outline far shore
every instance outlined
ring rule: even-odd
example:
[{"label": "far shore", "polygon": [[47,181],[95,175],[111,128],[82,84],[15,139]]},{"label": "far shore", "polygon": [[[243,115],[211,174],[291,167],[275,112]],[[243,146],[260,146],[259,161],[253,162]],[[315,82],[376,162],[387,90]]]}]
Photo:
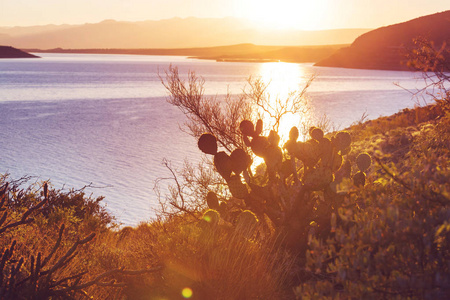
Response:
[{"label": "far shore", "polygon": [[60,48],[50,49],[21,49],[25,51],[36,53],[71,53],[94,54],[118,54],[141,55],[181,56],[186,56],[190,58],[197,59],[213,60],[221,62],[269,62],[314,63],[332,55],[335,51],[349,45],[302,46],[269,46],[249,44],[239,44],[237,45],[210,47],[162,49],[157,48],[153,49],[64,49]]}]

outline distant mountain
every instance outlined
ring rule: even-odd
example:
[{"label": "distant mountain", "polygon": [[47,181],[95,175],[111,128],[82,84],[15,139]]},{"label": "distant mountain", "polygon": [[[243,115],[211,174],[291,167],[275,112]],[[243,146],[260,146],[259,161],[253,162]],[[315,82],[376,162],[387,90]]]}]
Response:
[{"label": "distant mountain", "polygon": [[0,34],[5,34],[11,37],[12,36],[16,37],[23,36],[47,32],[55,31],[81,26],[79,25],[69,25],[65,24],[61,25],[54,25],[50,24],[50,25],[28,26],[24,26],[4,27],[0,27]]},{"label": "distant mountain", "polygon": [[109,20],[94,24],[74,25],[56,25],[25,27],[0,27],[0,44],[6,44],[21,48],[34,48],[45,49],[62,48],[71,49],[104,48],[178,48],[207,47],[248,43],[263,45],[282,45],[287,46],[310,45],[349,44],[358,36],[370,30],[368,29],[344,29],[313,31],[287,30],[260,30],[253,24],[242,19],[232,18],[191,18],[176,18],[154,21],[128,22]]},{"label": "distant mountain", "polygon": [[437,47],[441,47],[445,41],[450,48],[450,10],[447,11],[421,17],[402,23],[379,28],[364,34],[359,37],[352,43],[350,47],[340,49],[331,56],[317,63],[316,66],[340,67],[349,68],[372,69],[401,70],[407,70],[405,59],[405,54],[407,50],[413,46],[413,38],[422,37],[432,41]]},{"label": "distant mountain", "polygon": [[38,56],[33,55],[18,49],[8,46],[0,46],[0,58],[37,58]]}]

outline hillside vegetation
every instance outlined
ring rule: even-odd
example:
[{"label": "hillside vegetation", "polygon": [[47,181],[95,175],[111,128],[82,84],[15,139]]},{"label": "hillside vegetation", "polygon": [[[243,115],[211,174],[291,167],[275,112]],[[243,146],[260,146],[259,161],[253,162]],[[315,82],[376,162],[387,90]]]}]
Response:
[{"label": "hillside vegetation", "polygon": [[428,85],[439,90],[432,105],[404,110],[394,115],[360,123],[338,132],[327,132],[326,123],[318,124],[303,123],[287,132],[280,131],[280,120],[288,114],[305,114],[304,94],[312,79],[300,90],[284,99],[271,101],[262,80],[249,80],[249,88],[243,96],[218,100],[203,95],[203,81],[191,72],[186,81],[181,79],[176,68],[170,68],[162,82],[170,93],[169,103],[179,108],[188,118],[186,131],[198,139],[199,150],[205,154],[203,162],[195,166],[188,164],[178,173],[167,163],[173,182],[168,195],[161,196],[158,217],[135,227],[120,228],[102,206],[102,198],[93,199],[85,195],[84,189],[65,191],[53,189],[48,182],[31,183],[31,178],[13,179],[4,174],[0,179],[0,299],[245,299],[448,299],[450,294],[450,93],[446,89],[449,77],[434,65],[442,59],[427,46],[416,50],[417,58],[410,62],[422,70]]},{"label": "hillside vegetation", "polygon": [[[90,199],[81,191],[64,192],[51,189],[46,190],[46,185],[35,184],[23,189],[24,182],[1,177],[2,208],[6,216],[2,218],[0,247],[3,251],[1,287],[0,292],[3,299],[31,298],[36,295],[63,299],[67,295],[82,299],[84,293],[99,299],[126,297],[130,299],[182,298],[181,291],[189,287],[193,292],[192,299],[289,299],[297,296],[317,298],[336,297],[377,298],[381,297],[444,298],[450,295],[449,261],[450,257],[450,211],[449,207],[450,195],[449,151],[450,147],[450,113],[437,105],[402,112],[394,116],[382,118],[349,128],[353,146],[349,156],[365,151],[373,157],[373,163],[368,170],[365,187],[357,187],[347,181],[348,192],[330,224],[332,229],[325,241],[310,233],[305,241],[309,247],[304,257],[297,255],[304,242],[287,247],[280,245],[265,227],[263,220],[242,227],[225,213],[181,213],[160,221],[151,221],[132,228],[116,229],[111,217],[100,206],[101,199]],[[208,205],[206,199],[199,199],[198,206],[206,210]],[[75,252],[69,252],[75,243],[79,244]],[[40,273],[35,269],[40,256]],[[239,216],[239,210],[228,214]],[[232,205],[229,199],[220,202]],[[85,236],[90,239],[80,243]]]}]

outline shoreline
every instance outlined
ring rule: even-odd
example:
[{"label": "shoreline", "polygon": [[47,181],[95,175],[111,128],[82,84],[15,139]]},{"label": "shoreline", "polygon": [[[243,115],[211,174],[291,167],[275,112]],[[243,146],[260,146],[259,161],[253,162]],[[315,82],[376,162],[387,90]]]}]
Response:
[{"label": "shoreline", "polygon": [[23,51],[38,53],[66,53],[89,54],[114,54],[164,56],[185,56],[190,59],[213,60],[220,62],[279,62],[302,63],[312,63],[317,62],[331,55],[336,51],[349,45],[301,46],[271,46],[248,44],[239,44],[237,45],[211,47],[185,48],[166,49],[162,48],[136,49],[65,49],[61,48],[49,49],[23,49]]}]

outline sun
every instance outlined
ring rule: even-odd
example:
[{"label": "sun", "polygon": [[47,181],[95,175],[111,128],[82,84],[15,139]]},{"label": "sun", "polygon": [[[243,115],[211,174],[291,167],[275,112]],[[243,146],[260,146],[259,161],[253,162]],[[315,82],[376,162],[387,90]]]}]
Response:
[{"label": "sun", "polygon": [[267,29],[291,29],[314,30],[321,29],[324,22],[328,18],[330,0],[247,0],[235,2],[238,16],[255,22]]}]

